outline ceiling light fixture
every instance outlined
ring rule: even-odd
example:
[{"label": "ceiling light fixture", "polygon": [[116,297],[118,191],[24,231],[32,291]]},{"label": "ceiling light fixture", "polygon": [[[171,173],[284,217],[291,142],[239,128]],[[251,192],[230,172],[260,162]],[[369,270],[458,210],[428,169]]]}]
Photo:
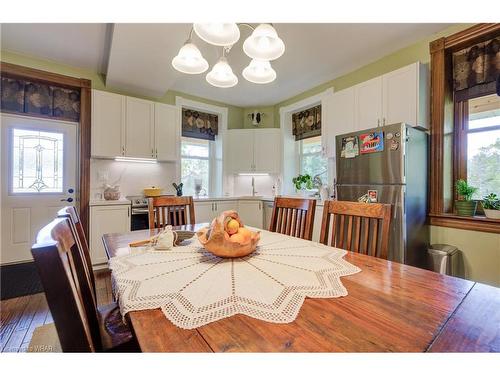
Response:
[{"label": "ceiling light fixture", "polygon": [[183,73],[190,74],[199,74],[204,72],[208,69],[209,65],[207,61],[203,57],[201,53],[195,44],[191,43],[191,40],[188,40],[179,51],[178,55],[173,58],[172,62],[172,66],[177,70]]},{"label": "ceiling light fixture", "polygon": [[250,82],[258,84],[266,84],[271,82],[276,79],[276,72],[271,66],[269,61],[262,60],[252,59],[249,65],[243,70],[242,74],[244,78]]},{"label": "ceiling light fixture", "polygon": [[194,30],[199,37],[206,42],[213,45],[220,46],[230,46],[234,44],[239,40],[240,36],[240,31],[236,23],[194,23],[193,26]]},{"label": "ceiling light fixture", "polygon": [[238,78],[233,72],[228,63],[226,56],[240,37],[239,26],[247,26],[252,30],[252,34],[246,39],[243,45],[243,51],[253,59],[242,73],[245,79],[252,83],[265,84],[276,80],[276,74],[269,61],[279,58],[284,52],[285,48],[284,44],[271,24],[262,24],[256,27],[245,23],[238,24],[232,23],[195,23],[191,28],[188,39],[179,51],[178,55],[173,58],[172,65],[176,70],[188,74],[199,74],[205,72],[209,66],[208,62],[204,59],[200,51],[192,41],[193,32],[206,42],[214,45],[223,47],[222,56],[206,76],[207,83],[217,87],[226,88],[235,86],[238,82]]},{"label": "ceiling light fixture", "polygon": [[224,54],[219,60],[213,67],[211,71],[206,75],[206,79],[208,83],[216,87],[223,88],[229,88],[235,86],[238,82],[238,78],[233,72]]},{"label": "ceiling light fixture", "polygon": [[243,49],[246,54],[253,59],[268,60],[274,60],[282,56],[285,50],[285,46],[282,40],[279,38],[277,33],[273,26],[269,24],[262,24],[253,30],[252,34],[246,39],[243,45]]}]

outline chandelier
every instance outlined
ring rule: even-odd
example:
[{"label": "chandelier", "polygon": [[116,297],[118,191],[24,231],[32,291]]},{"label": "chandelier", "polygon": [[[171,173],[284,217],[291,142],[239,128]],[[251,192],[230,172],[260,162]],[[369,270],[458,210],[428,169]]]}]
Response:
[{"label": "chandelier", "polygon": [[221,23],[195,23],[192,27],[187,40],[172,61],[172,65],[177,71],[187,74],[201,74],[208,70],[209,64],[192,40],[193,32],[201,39],[208,43],[222,48],[222,55],[206,76],[207,82],[215,87],[226,88],[235,86],[238,82],[238,78],[233,72],[229,64],[227,57],[232,47],[240,39],[240,31],[239,26],[245,26],[251,28],[252,34],[243,42],[243,52],[252,59],[249,64],[241,73],[247,81],[258,84],[270,83],[276,79],[276,73],[269,62],[282,56],[285,50],[284,44],[271,24],[261,24],[254,28],[251,24]]}]

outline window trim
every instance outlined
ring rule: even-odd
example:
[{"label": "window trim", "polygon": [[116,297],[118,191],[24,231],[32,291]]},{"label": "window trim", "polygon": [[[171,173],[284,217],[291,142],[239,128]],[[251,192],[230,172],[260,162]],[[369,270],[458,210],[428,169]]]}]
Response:
[{"label": "window trim", "polygon": [[[446,201],[445,192],[444,158],[445,154],[445,135],[450,133],[450,128],[455,125],[455,121],[463,121],[463,108],[462,112],[462,119],[456,116],[457,109],[454,104],[453,93],[451,87],[451,53],[458,50],[487,39],[493,35],[500,33],[500,23],[492,24],[478,24],[447,37],[443,37],[433,41],[429,44],[431,59],[431,137],[429,179],[430,183],[429,216],[429,223],[433,225],[496,233],[500,233],[499,220],[489,219],[482,217],[463,217],[446,213],[445,208]],[[458,144],[454,142],[453,151],[453,163],[452,180],[458,176],[457,151]],[[454,140],[456,136],[452,129]]]}]

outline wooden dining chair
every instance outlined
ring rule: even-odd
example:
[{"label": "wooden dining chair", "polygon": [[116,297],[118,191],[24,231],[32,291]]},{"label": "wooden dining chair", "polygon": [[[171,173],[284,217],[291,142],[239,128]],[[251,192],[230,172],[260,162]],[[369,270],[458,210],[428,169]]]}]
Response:
[{"label": "wooden dining chair", "polygon": [[148,199],[148,207],[149,211],[148,215],[149,221],[149,229],[158,228],[162,228],[167,225],[178,226],[180,225],[195,224],[194,202],[191,196],[182,197],[166,196],[161,196],[157,197],[152,197]]},{"label": "wooden dining chair", "polygon": [[66,206],[59,210],[57,214],[58,217],[64,217],[68,218],[72,227],[75,237],[79,243],[79,248],[85,261],[85,269],[89,276],[94,294],[95,297],[96,292],[95,277],[93,272],[93,268],[87,239],[82,225],[77,212],[74,206]]},{"label": "wooden dining chair", "polygon": [[[387,259],[388,255],[389,232],[391,217],[391,204],[367,203],[340,201],[325,201],[323,212],[322,225],[320,235],[320,242],[323,244],[377,257]],[[331,228],[331,236],[329,234]]]},{"label": "wooden dining chair", "polygon": [[121,315],[117,316],[115,304],[98,309],[94,302],[90,280],[84,270],[86,262],[83,257],[69,219],[63,216],[54,220],[46,226],[38,233],[37,242],[33,246],[31,251],[37,267],[51,313],[54,321],[61,346],[64,352],[122,352],[139,351],[139,347],[135,338],[130,330],[123,322]]},{"label": "wooden dining chair", "polygon": [[270,223],[269,231],[280,233],[308,240],[312,239],[313,228],[316,204],[316,199],[311,199],[276,197],[274,201],[274,205]]}]

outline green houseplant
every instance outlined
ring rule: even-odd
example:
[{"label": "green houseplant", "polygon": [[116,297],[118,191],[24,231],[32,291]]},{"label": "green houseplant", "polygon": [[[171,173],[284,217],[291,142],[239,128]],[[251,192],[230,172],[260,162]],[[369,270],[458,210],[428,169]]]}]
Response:
[{"label": "green houseplant", "polygon": [[461,179],[456,182],[456,188],[457,194],[463,199],[455,201],[455,205],[458,215],[463,216],[474,216],[476,211],[477,206],[477,202],[472,200],[472,196],[477,190],[477,188],[469,185],[465,180]]},{"label": "green houseplant", "polygon": [[488,195],[483,197],[482,204],[486,217],[494,219],[500,219],[500,199],[496,194],[492,193]]},{"label": "green houseplant", "polygon": [[301,190],[304,195],[306,189],[310,189],[309,190],[313,188],[313,180],[309,174],[305,174],[303,175],[299,174],[298,176],[293,178],[292,181],[297,191],[297,192]]}]

